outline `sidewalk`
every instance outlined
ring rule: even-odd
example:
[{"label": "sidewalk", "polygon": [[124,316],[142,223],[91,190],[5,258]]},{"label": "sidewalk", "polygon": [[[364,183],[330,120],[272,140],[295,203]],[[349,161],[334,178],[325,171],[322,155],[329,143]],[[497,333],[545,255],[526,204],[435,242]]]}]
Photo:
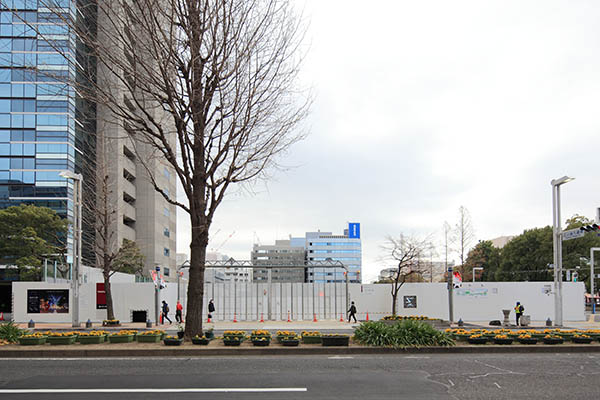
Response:
[{"label": "sidewalk", "polygon": [[[270,331],[289,330],[300,332],[304,330],[311,331],[343,331],[350,332],[361,323],[350,323],[330,320],[316,322],[308,321],[294,321],[290,322],[282,321],[267,321],[263,322],[255,321],[241,321],[237,322],[225,321],[218,321],[202,324],[205,330],[211,328],[218,332],[229,330],[241,330],[248,331],[261,329]],[[36,323],[34,330],[86,330],[85,323],[82,323],[80,328],[72,328],[71,323]],[[117,327],[104,327],[99,323],[94,323],[91,329],[115,330],[127,329],[140,330],[150,329],[145,327],[147,323],[123,323]],[[177,331],[177,323],[154,326],[154,324],[151,329],[160,329],[169,332],[173,332]],[[28,323],[18,323],[19,327],[27,329]]]}]

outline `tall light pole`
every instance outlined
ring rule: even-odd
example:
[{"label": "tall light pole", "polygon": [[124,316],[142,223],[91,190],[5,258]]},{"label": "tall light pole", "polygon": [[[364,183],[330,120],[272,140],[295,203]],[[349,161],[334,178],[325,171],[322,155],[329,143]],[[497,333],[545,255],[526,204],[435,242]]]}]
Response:
[{"label": "tall light pole", "polygon": [[553,193],[553,249],[554,271],[554,290],[555,326],[563,326],[563,312],[562,289],[562,234],[561,225],[560,202],[560,186],[575,179],[564,175],[563,177],[551,181]]},{"label": "tall light pole", "polygon": [[184,268],[188,267],[189,269],[190,263],[189,265],[189,260],[185,260],[177,269],[177,302],[181,301],[180,300],[180,283],[181,277],[183,273],[181,270]]},{"label": "tall light pole", "polygon": [[592,314],[595,314],[595,296],[594,291],[595,293],[594,280],[594,254],[595,250],[600,252],[600,247],[593,247],[591,248],[590,249],[590,291],[592,303]]},{"label": "tall light pole", "polygon": [[73,252],[73,271],[72,278],[73,298],[72,321],[72,327],[80,327],[79,314],[79,284],[81,264],[82,230],[82,191],[83,177],[81,174],[66,170],[59,173],[61,177],[72,180],[74,185],[74,225]]}]

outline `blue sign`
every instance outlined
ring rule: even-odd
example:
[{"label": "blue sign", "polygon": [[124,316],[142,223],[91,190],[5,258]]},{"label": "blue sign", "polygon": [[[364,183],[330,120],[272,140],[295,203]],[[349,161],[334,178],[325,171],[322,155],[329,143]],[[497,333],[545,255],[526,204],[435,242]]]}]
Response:
[{"label": "blue sign", "polygon": [[360,223],[349,223],[349,228],[348,230],[349,234],[349,238],[360,238]]}]

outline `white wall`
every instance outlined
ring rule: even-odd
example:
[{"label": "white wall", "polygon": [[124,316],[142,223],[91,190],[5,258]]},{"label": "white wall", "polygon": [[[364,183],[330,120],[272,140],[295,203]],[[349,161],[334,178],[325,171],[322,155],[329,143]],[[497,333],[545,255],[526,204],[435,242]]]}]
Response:
[{"label": "white wall", "polygon": [[[212,316],[217,320],[233,320],[234,315],[239,320],[259,320],[262,314],[265,320],[269,319],[286,321],[289,310],[292,320],[312,320],[315,313],[318,319],[338,320],[341,315],[346,316],[345,284],[272,284],[270,297],[268,284],[241,283],[205,284],[204,317],[209,299],[214,298],[216,311]],[[503,318],[502,309],[512,310],[517,300],[525,306],[525,314],[537,321],[554,318],[554,299],[551,282],[480,282],[463,284],[462,288],[454,290],[454,318],[466,321],[486,321]],[[448,294],[445,283],[406,283],[399,292],[397,311],[399,315],[423,315],[448,320]],[[131,321],[131,311],[148,310],[149,318],[154,322],[154,283],[116,283],[111,284],[116,318],[125,322]],[[390,284],[350,284],[349,289],[349,298],[357,303],[358,319],[365,319],[368,311],[370,320],[376,320],[391,313]],[[41,282],[13,282],[14,321],[25,322],[31,319],[37,322],[71,322],[71,314],[27,314],[27,289],[69,289],[69,284],[56,284]],[[563,320],[568,321],[581,321],[585,319],[584,300],[584,284],[580,282],[563,282]],[[99,322],[106,318],[106,310],[96,310],[96,283],[86,283],[81,285],[80,306],[80,321]],[[167,287],[160,292],[160,300],[166,300],[170,307],[170,317],[173,321],[177,296],[177,283],[167,283]],[[417,308],[404,308],[403,296],[417,296]],[[181,298],[185,313],[187,288],[181,284]],[[71,311],[73,302],[69,301]]]},{"label": "white wall", "polygon": [[[13,322],[26,322],[32,319],[36,322],[72,322],[71,314],[73,305],[72,292],[69,284],[38,282],[13,282],[12,286],[13,294]],[[147,310],[150,321],[155,321],[154,305],[155,301],[153,283],[111,283],[115,318],[125,322],[131,322],[131,311]],[[27,314],[27,289],[69,289],[69,313],[59,314]],[[80,286],[80,322],[84,323],[89,319],[93,322],[100,322],[106,318],[106,309],[96,309],[96,282],[92,283],[85,283]],[[177,293],[177,283],[167,283],[167,287],[160,291],[160,301],[165,300],[169,305],[171,318],[174,322],[174,316]]]},{"label": "white wall", "polygon": [[[463,283],[462,288],[454,290],[454,320],[461,318],[466,321],[486,321],[496,319],[503,319],[502,309],[513,309],[518,300],[525,308],[524,314],[531,315],[532,320],[554,319],[554,294],[544,289],[552,289],[552,282],[480,282],[475,283]],[[446,283],[407,283],[402,286],[398,295],[397,315],[423,315],[448,320],[448,292]],[[391,313],[391,285],[363,285],[355,285],[351,286],[351,299],[355,301],[360,319],[364,319],[368,310],[370,319],[378,319]],[[584,294],[585,288],[583,282],[563,282],[563,320],[568,321],[581,321],[585,319]],[[404,296],[417,296],[417,308],[404,308]]]}]

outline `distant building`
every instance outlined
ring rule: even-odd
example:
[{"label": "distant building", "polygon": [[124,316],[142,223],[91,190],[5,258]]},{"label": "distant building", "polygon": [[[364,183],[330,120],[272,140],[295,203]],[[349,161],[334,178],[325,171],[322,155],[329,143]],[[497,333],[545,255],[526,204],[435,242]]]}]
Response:
[{"label": "distant building", "polygon": [[[305,238],[291,238],[291,246],[303,246],[306,251],[306,257],[307,261],[341,261],[348,269],[348,281],[351,283],[362,283],[361,278],[362,254],[360,232],[360,223],[349,223],[347,228],[342,235],[335,235],[331,232],[306,232]],[[319,283],[332,282],[345,282],[346,278],[344,274],[344,269],[340,268],[307,268],[307,273],[306,282],[315,282]]]},{"label": "distant building", "polygon": [[488,240],[491,242],[493,246],[499,249],[503,248],[507,243],[515,237],[516,236],[501,236],[494,239]]},{"label": "distant building", "polygon": [[[291,246],[291,240],[276,240],[274,245],[262,245],[254,244],[251,254],[251,260],[254,266],[252,280],[256,282],[267,281],[269,277],[269,269],[257,266],[276,265],[286,266],[284,264],[293,265],[305,265],[305,250],[303,246]],[[304,267],[300,268],[270,268],[271,272],[271,282],[305,282],[305,278],[306,272]]]},{"label": "distant building", "polygon": [[[420,260],[417,269],[424,282],[442,282],[445,280],[446,262],[442,261]],[[380,272],[377,280],[382,281],[394,279],[398,267],[384,268]],[[454,266],[454,261],[449,261],[447,265],[449,267]]]}]

